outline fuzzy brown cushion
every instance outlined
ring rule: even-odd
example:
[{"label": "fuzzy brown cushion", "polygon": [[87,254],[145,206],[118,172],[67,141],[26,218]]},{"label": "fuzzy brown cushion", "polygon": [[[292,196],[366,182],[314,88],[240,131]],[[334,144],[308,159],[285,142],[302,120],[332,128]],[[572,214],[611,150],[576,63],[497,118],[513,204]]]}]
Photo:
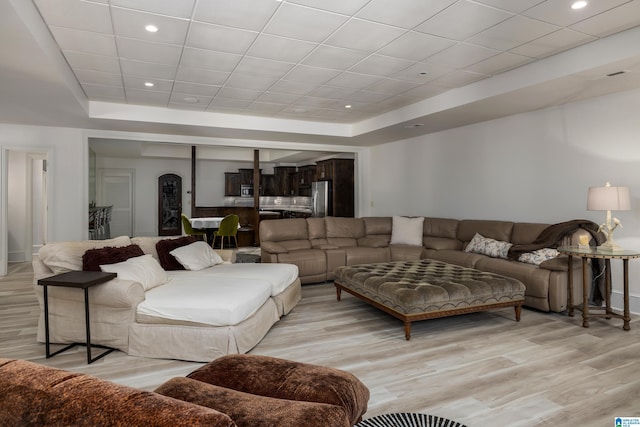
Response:
[{"label": "fuzzy brown cushion", "polygon": [[144,255],[143,250],[137,245],[133,244],[128,246],[118,247],[107,247],[87,250],[82,257],[83,271],[101,271],[100,265],[113,264],[126,261],[131,258]]},{"label": "fuzzy brown cushion", "polygon": [[161,265],[165,271],[174,270],[185,270],[184,266],[172,255],[169,253],[173,250],[180,247],[188,245],[197,241],[196,236],[185,236],[180,238],[170,239],[163,239],[157,242],[156,247]]},{"label": "fuzzy brown cushion", "polygon": [[179,427],[202,426],[231,427],[235,426],[232,420],[225,414],[215,410],[157,394],[120,385],[83,374],[70,372],[20,360],[0,359],[0,426],[136,426]]},{"label": "fuzzy brown cushion", "polygon": [[342,370],[259,355],[240,354],[223,356],[190,373],[187,377],[208,383],[252,394],[282,399],[324,403],[343,407],[351,423],[355,425],[366,411],[370,395],[367,387],[352,374]]},{"label": "fuzzy brown cushion", "polygon": [[323,403],[286,400],[246,393],[188,378],[175,377],[162,385],[154,392],[164,395],[214,409],[225,413],[240,427],[344,427],[352,426],[343,408],[338,406]]}]

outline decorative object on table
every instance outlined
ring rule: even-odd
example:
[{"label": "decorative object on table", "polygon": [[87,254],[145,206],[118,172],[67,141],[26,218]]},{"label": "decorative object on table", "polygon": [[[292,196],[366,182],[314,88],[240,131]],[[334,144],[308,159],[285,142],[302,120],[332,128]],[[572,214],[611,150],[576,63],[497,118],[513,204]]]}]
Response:
[{"label": "decorative object on table", "polygon": [[366,419],[357,424],[353,427],[466,427],[465,425],[455,421],[432,415],[417,413],[392,413],[388,414],[383,414]]},{"label": "decorative object on table", "polygon": [[213,238],[212,247],[216,246],[215,245],[216,237],[221,237],[221,244],[220,249],[224,249],[224,238],[227,237],[229,246],[231,243],[231,238],[233,238],[236,247],[238,246],[237,241],[237,236],[239,221],[239,215],[231,214],[224,217],[220,224],[219,229],[213,233]]},{"label": "decorative object on table", "polygon": [[204,230],[197,230],[193,228],[189,219],[186,215],[187,214],[182,213],[181,215],[182,223],[185,234],[198,237],[199,235],[206,242],[207,242],[207,238],[206,231]]},{"label": "decorative object on table", "polygon": [[597,248],[603,250],[616,251],[623,250],[620,246],[614,243],[613,236],[613,232],[618,226],[622,227],[621,222],[616,218],[612,218],[611,211],[621,211],[630,210],[630,199],[628,187],[622,187],[612,186],[608,181],[604,187],[589,187],[588,194],[587,210],[594,211],[606,211],[606,222],[600,225],[599,229],[606,237],[606,242]]}]

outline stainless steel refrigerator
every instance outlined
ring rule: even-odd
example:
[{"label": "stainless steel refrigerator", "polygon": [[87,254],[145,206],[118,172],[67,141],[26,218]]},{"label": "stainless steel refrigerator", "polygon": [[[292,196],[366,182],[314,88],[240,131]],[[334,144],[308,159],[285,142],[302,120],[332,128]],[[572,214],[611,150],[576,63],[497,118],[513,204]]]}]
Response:
[{"label": "stainless steel refrigerator", "polygon": [[331,191],[332,188],[331,181],[318,181],[311,184],[312,203],[313,217],[320,217],[331,216],[333,212]]}]

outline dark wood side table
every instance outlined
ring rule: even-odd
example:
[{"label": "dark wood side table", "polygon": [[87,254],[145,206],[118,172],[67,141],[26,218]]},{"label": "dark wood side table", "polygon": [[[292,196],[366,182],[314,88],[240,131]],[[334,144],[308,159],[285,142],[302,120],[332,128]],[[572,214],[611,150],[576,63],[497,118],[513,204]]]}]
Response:
[{"label": "dark wood side table", "polygon": [[[46,278],[38,280],[38,285],[43,286],[44,300],[46,358],[50,358],[71,348],[77,345],[86,345],[87,349],[87,363],[89,364],[107,355],[116,349],[96,344],[91,345],[90,324],[89,299],[89,288],[96,285],[106,282],[116,277],[117,273],[112,273],[89,271],[71,271]],[[86,343],[71,343],[63,348],[51,353],[50,348],[49,327],[48,286],[76,288],[84,290],[84,294],[86,333]],[[97,356],[92,358],[91,347],[106,349],[108,350]]]},{"label": "dark wood side table", "polygon": [[[589,328],[589,317],[604,317],[608,319],[613,317],[623,319],[623,330],[630,330],[629,291],[629,278],[628,261],[631,259],[640,258],[640,253],[628,250],[615,251],[601,250],[594,247],[586,248],[582,248],[578,246],[565,246],[557,248],[559,252],[568,256],[569,269],[568,270],[568,299],[567,303],[568,315],[573,317],[573,310],[578,309],[582,311],[583,323],[583,327]],[[605,307],[589,307],[589,294],[590,290],[588,273],[589,269],[588,262],[589,259],[605,259]],[[621,259],[623,262],[623,302],[624,306],[622,315],[611,308],[611,259]],[[573,278],[571,265],[573,256],[582,258],[583,292],[583,300],[581,305],[574,305],[572,285]],[[595,314],[590,310],[602,310]]]}]

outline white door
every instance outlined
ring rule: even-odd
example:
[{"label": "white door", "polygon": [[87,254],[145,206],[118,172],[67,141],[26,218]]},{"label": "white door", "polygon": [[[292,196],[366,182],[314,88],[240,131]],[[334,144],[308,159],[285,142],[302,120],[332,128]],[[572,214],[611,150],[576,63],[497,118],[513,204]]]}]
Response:
[{"label": "white door", "polygon": [[124,235],[133,236],[134,212],[133,206],[134,194],[134,169],[99,169],[98,173],[97,192],[96,196],[98,206],[112,206],[112,216],[110,224],[110,237],[115,237]]}]

